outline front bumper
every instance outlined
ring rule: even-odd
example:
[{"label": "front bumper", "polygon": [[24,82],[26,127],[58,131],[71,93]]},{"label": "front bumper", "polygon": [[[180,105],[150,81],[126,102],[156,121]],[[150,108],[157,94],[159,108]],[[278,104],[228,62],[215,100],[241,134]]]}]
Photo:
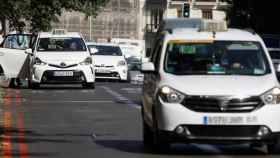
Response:
[{"label": "front bumper", "polygon": [[[277,139],[278,141],[280,137],[280,132],[275,133],[271,133],[265,136],[259,136],[253,135],[249,136],[241,135],[238,136],[233,133],[232,134],[234,135],[230,136],[209,136],[211,135],[205,136],[201,136],[191,135],[179,134],[175,132],[177,131],[165,131],[161,130],[162,131],[159,131],[159,138],[165,142],[178,143],[192,143],[221,144],[239,144],[243,143],[264,144],[272,144],[277,143]],[[249,130],[253,127],[242,127],[245,129],[241,130],[237,130],[241,133],[244,132],[249,132],[246,130]],[[219,127],[221,131],[228,127]],[[236,130],[240,127],[235,126]],[[226,130],[223,132],[227,132],[232,133]],[[204,132],[208,132],[208,130],[204,130]]]},{"label": "front bumper", "polygon": [[[46,65],[44,66],[35,66],[33,67],[32,80],[33,83],[52,84],[74,83],[91,83],[95,82],[95,75],[94,70],[92,66],[88,66],[78,65],[73,67],[65,68],[58,68]],[[54,72],[58,72],[56,71],[73,72],[73,75],[69,76],[56,76],[55,77]]]},{"label": "front bumper", "polygon": [[128,76],[128,71],[127,67],[109,68],[96,67],[95,70],[95,72],[96,78],[103,79],[110,79],[123,80],[127,80]]},{"label": "front bumper", "polygon": [[[223,142],[227,141],[234,142],[245,142],[274,141],[275,137],[278,137],[280,132],[280,122],[279,124],[280,117],[279,113],[280,109],[280,105],[265,105],[260,108],[250,112],[240,113],[215,113],[199,112],[193,111],[184,106],[180,104],[172,104],[163,102],[159,97],[159,99],[156,110],[156,115],[158,127],[159,131],[163,131],[165,137],[167,137],[175,141],[205,142],[213,142],[217,141]],[[183,134],[179,134],[175,130],[179,127],[185,127],[189,130]],[[268,131],[266,134],[260,135],[258,133],[261,127],[265,127]]]}]

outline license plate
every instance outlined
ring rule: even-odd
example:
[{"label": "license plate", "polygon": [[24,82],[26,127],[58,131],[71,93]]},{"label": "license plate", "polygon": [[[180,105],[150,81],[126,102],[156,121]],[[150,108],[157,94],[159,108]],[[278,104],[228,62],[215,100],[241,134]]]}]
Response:
[{"label": "license plate", "polygon": [[99,73],[110,73],[110,71],[106,69],[96,69],[96,72]]},{"label": "license plate", "polygon": [[73,71],[55,71],[54,74],[54,76],[60,77],[61,76],[73,76],[74,75]]},{"label": "license plate", "polygon": [[258,118],[255,116],[249,116],[245,117],[239,116],[230,117],[224,116],[206,116],[204,117],[203,118],[203,124],[206,125],[227,125],[244,124],[256,123],[258,122]]}]

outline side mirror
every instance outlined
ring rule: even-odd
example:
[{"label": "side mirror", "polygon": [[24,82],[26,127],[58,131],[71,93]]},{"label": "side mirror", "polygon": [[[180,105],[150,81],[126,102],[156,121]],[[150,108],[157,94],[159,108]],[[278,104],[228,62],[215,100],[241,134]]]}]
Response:
[{"label": "side mirror", "polygon": [[26,49],[25,52],[25,53],[29,55],[33,55],[33,53],[32,49],[28,48],[30,49]]},{"label": "side mirror", "polygon": [[276,68],[275,68],[277,73],[280,74],[280,64],[277,64]]},{"label": "side mirror", "polygon": [[94,48],[90,48],[90,55],[93,55],[98,52],[98,49]]},{"label": "side mirror", "polygon": [[153,63],[151,62],[144,62],[146,63],[142,63],[141,70],[142,73],[154,73],[155,71],[155,67]]}]

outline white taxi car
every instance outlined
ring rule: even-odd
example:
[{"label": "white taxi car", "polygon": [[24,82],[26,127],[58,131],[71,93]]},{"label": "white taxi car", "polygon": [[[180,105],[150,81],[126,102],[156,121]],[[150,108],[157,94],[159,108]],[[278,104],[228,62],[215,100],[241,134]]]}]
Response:
[{"label": "white taxi car", "polygon": [[72,83],[76,83],[81,84],[85,87],[90,88],[94,88],[95,84],[95,74],[91,56],[82,36],[78,33],[68,32],[65,30],[55,30],[52,32],[45,32],[39,33],[35,46],[33,50],[27,49],[26,52],[31,55],[30,66],[30,77],[29,79],[31,87],[37,87],[41,84]]},{"label": "white taxi car", "polygon": [[143,121],[143,140],[145,145],[153,145],[159,147],[167,147],[173,142],[193,143],[249,143],[253,146],[258,145],[266,145],[269,152],[280,152],[280,87],[276,77],[273,65],[266,48],[262,40],[257,34],[237,29],[227,29],[223,22],[209,21],[202,21],[200,26],[196,28],[180,28],[179,26],[171,27],[161,33],[157,36],[152,55],[151,62],[142,63],[142,70],[145,74],[143,89],[142,111]]},{"label": "white taxi car", "polygon": [[125,57],[120,48],[118,45],[109,43],[86,43],[89,48],[93,57],[93,58],[95,69],[96,78],[103,79],[111,79],[123,81],[127,81],[128,77],[128,68],[127,63],[125,59]]}]

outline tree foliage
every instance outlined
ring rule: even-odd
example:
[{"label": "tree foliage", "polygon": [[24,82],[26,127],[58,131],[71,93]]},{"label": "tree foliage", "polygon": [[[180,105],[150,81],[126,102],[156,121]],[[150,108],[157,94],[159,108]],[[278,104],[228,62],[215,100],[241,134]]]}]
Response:
[{"label": "tree foliage", "polygon": [[267,33],[280,34],[280,25],[277,21],[277,11],[279,7],[278,5],[278,1],[267,1],[267,2],[255,0],[232,0],[233,4],[233,6],[229,14],[229,17],[231,25],[235,27],[246,28],[251,28],[255,30],[259,33]]},{"label": "tree foliage", "polygon": [[21,21],[29,22],[31,26],[31,31],[42,31],[40,30],[46,31],[51,29],[51,23],[58,21],[58,16],[60,16],[63,11],[79,11],[85,13],[86,16],[97,16],[98,12],[109,0],[0,0],[0,20],[2,21],[5,19],[9,21],[11,27],[17,29]]}]

